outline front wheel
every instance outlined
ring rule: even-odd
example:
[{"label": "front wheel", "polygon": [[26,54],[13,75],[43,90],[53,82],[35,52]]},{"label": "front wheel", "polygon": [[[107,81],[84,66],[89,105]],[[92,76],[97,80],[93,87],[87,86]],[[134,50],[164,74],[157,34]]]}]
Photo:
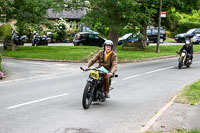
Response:
[{"label": "front wheel", "polygon": [[92,84],[89,82],[87,82],[87,83],[84,90],[82,101],[82,105],[84,109],[88,109],[90,106],[92,102]]},{"label": "front wheel", "polygon": [[179,58],[178,68],[181,69],[183,65],[183,58],[181,58],[180,60]]}]

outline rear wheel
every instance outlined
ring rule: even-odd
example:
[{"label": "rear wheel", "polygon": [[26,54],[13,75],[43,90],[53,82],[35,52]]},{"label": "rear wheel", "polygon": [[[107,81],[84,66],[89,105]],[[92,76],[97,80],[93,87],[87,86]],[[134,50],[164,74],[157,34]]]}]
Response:
[{"label": "rear wheel", "polygon": [[24,46],[24,42],[22,40],[21,42],[21,46]]},{"label": "rear wheel", "polygon": [[191,64],[187,64],[186,68],[187,66],[189,69],[190,65]]},{"label": "rear wheel", "polygon": [[89,82],[87,82],[87,83],[84,90],[82,101],[82,105],[84,109],[88,109],[90,106],[92,102],[92,84]]},{"label": "rear wheel", "polygon": [[32,46],[35,46],[35,43],[32,43]]},{"label": "rear wheel", "polygon": [[188,60],[186,67],[189,68],[191,66],[191,62],[189,61]]},{"label": "rear wheel", "polygon": [[46,39],[45,44],[47,47],[48,45],[48,41]]},{"label": "rear wheel", "polygon": [[80,43],[77,45],[82,46],[83,46],[83,43]]}]

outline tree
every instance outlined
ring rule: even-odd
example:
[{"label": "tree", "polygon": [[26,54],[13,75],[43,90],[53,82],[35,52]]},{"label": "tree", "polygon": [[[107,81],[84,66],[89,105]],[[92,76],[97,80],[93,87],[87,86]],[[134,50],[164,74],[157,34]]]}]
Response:
[{"label": "tree", "polygon": [[35,1],[29,0],[1,0],[0,5],[0,21],[8,21],[11,19],[15,18],[17,21],[16,26],[22,30],[26,23],[27,24],[34,24],[38,25],[42,24],[46,24],[47,20],[47,11],[48,9],[56,7],[54,4],[55,4],[54,0],[33,0]]},{"label": "tree", "polygon": [[10,6],[8,5],[10,5],[14,2],[11,0],[1,0],[0,3],[0,22],[4,22],[9,20],[11,17],[11,12],[13,12],[13,8]]},{"label": "tree", "polygon": [[132,32],[135,32],[138,27],[139,24],[137,20],[139,12],[137,12],[138,6],[137,1],[135,0],[89,0],[87,1],[83,0],[75,1],[77,0],[73,0],[69,2],[62,1],[60,5],[65,5],[62,9],[66,10],[72,8],[87,8],[87,14],[85,17],[85,23],[89,24],[93,26],[96,24],[94,23],[99,23],[106,27],[109,27],[108,39],[113,41],[114,42],[114,46],[113,48],[115,52],[117,49],[118,39],[120,32],[126,28],[132,29]]}]

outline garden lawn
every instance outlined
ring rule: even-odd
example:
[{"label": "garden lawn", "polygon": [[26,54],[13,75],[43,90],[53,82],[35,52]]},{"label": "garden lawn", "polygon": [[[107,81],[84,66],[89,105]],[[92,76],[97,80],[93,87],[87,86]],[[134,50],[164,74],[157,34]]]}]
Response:
[{"label": "garden lawn", "polygon": [[4,51],[3,56],[17,58],[17,59],[22,58],[41,59],[59,60],[72,61],[81,61],[87,59],[91,54],[99,49],[98,47],[79,46],[73,47],[75,46],[39,46],[35,47],[29,46],[20,46],[16,51],[6,50]]},{"label": "garden lawn", "polygon": [[[127,47],[123,48],[126,50],[122,50],[121,46],[119,47],[117,52],[119,61],[135,61],[148,59],[153,58],[158,58],[166,56],[174,56],[178,54],[175,52],[180,50],[182,46],[180,45],[164,45],[160,46],[160,53],[156,53],[156,46],[147,46],[147,48],[143,50],[133,47]],[[194,52],[200,52],[200,45],[194,45]]]},{"label": "garden lawn", "polygon": [[[26,58],[39,59],[60,60],[79,62],[84,62],[93,57],[97,52],[97,50],[101,49],[102,48],[91,46],[39,46],[35,47],[29,46],[21,46],[15,51],[8,50],[4,51],[3,56],[17,58]],[[179,51],[182,46],[178,45],[164,45],[160,46],[160,53],[156,53],[156,46],[147,46],[147,48],[143,50],[140,49],[135,47],[125,47],[123,51],[121,46],[118,46],[117,53],[119,62],[127,62],[145,60],[154,58],[158,58],[168,56],[173,56],[177,55],[175,51]],[[200,52],[200,45],[194,45],[194,52]]]}]

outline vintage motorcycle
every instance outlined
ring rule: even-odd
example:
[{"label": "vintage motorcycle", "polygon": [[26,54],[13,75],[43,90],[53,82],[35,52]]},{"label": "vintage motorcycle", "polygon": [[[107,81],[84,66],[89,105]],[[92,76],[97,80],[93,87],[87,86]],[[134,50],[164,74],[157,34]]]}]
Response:
[{"label": "vintage motorcycle", "polygon": [[178,67],[180,70],[183,66],[190,67],[192,63],[189,57],[188,58],[188,54],[186,50],[181,51],[183,52],[177,52],[178,55],[179,53],[178,65]]},{"label": "vintage motorcycle", "polygon": [[[88,109],[92,103],[93,102],[104,102],[106,101],[106,97],[104,91],[104,77],[103,79],[104,74],[106,74],[109,72],[103,67],[98,68],[88,69],[87,71],[91,70],[89,77],[87,81],[87,83],[84,90],[82,100],[82,105],[84,109]],[[110,77],[109,86],[109,90],[115,89],[110,87],[111,85],[111,79]],[[113,77],[118,77],[118,75],[114,75]],[[84,71],[84,70],[81,66],[80,69]]]}]

